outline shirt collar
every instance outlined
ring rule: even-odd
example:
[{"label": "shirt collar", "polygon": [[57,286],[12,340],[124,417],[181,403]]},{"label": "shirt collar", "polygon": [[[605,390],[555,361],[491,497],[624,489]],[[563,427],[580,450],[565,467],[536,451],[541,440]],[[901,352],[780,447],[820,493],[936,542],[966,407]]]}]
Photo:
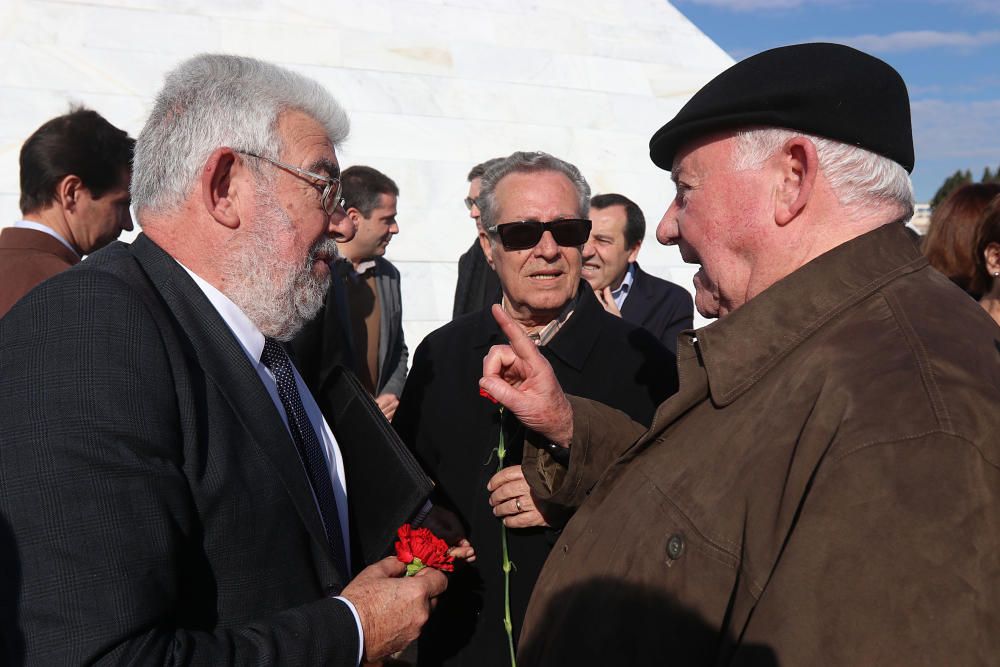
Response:
[{"label": "shirt collar", "polygon": [[222,292],[199,276],[183,264],[178,262],[202,291],[233,333],[246,353],[255,363],[259,363],[266,339],[262,333],[236,304]]},{"label": "shirt collar", "polygon": [[631,287],[634,280],[635,270],[635,262],[629,262],[627,270],[619,287],[611,292],[613,298],[619,310],[629,293]]},{"label": "shirt collar", "polygon": [[64,238],[57,232],[49,226],[34,221],[26,220],[20,220],[13,223],[12,227],[19,228],[29,229],[41,232],[49,235],[57,240],[68,249],[79,259],[80,255],[74,247]]},{"label": "shirt collar", "polygon": [[713,401],[722,406],[729,404],[764,376],[774,366],[833,318],[898,277],[919,270],[928,264],[902,224],[892,222],[834,248],[779,281],[725,317],[686,335],[695,341],[706,372]]},{"label": "shirt collar", "polygon": [[[577,295],[564,305],[558,316],[547,324],[537,332],[533,334],[528,334],[529,337],[537,346],[542,347],[548,344],[555,336],[572,316],[580,295],[580,291],[578,288]],[[508,314],[506,295],[501,298],[501,305]]]}]

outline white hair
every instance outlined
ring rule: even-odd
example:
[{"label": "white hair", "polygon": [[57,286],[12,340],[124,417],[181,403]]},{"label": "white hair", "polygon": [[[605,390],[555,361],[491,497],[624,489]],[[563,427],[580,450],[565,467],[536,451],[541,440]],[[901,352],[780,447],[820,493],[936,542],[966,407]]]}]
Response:
[{"label": "white hair", "polygon": [[[586,215],[590,204],[590,187],[578,168],[574,165],[544,152],[515,152],[491,165],[481,177],[481,187],[479,195],[476,199],[480,214],[480,221],[484,230],[498,223],[499,208],[495,194],[496,187],[503,178],[513,173],[557,172],[563,174],[572,184],[577,196],[577,215],[582,217]],[[490,240],[494,241],[494,235],[490,235]]]},{"label": "white hair", "polygon": [[913,213],[914,197],[910,176],[902,166],[890,159],[857,146],[792,130],[780,128],[749,128],[735,132],[736,146],[733,157],[733,167],[738,170],[757,168],[777,152],[788,139],[798,136],[806,137],[815,145],[821,170],[842,206],[851,210],[875,209],[890,206],[898,209],[898,217],[908,219]]},{"label": "white hair", "polygon": [[219,147],[228,147],[280,160],[282,145],[277,129],[278,115],[287,110],[301,111],[323,125],[332,143],[337,146],[346,139],[350,123],[345,112],[332,96],[315,81],[281,67],[247,57],[203,53],[186,61],[168,74],[163,88],[157,96],[151,113],[136,143],[130,194],[136,211],[167,211],[178,208],[189,194],[210,154]]}]

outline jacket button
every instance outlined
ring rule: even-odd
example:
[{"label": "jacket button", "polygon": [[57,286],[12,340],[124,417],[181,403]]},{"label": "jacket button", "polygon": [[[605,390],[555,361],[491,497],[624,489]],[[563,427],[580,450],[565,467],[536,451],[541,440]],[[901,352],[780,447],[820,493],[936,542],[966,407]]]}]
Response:
[{"label": "jacket button", "polygon": [[564,544],[563,546],[562,544],[562,550],[564,554],[568,553],[569,548],[568,545]]},{"label": "jacket button", "polygon": [[668,540],[666,548],[667,556],[672,560],[678,560],[683,553],[685,544],[684,539],[682,534],[673,534]]}]

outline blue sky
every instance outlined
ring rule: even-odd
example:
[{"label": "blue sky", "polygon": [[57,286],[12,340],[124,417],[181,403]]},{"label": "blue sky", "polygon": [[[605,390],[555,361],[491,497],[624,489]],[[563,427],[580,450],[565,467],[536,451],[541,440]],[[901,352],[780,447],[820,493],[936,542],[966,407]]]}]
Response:
[{"label": "blue sky", "polygon": [[945,178],[957,169],[970,169],[978,181],[986,165],[995,171],[1000,165],[1000,0],[915,0],[907,3],[897,0],[673,0],[672,4],[736,60],[771,47],[809,41],[830,41],[847,44],[882,58],[900,71],[910,91],[917,162],[913,177],[917,200],[927,202]]}]

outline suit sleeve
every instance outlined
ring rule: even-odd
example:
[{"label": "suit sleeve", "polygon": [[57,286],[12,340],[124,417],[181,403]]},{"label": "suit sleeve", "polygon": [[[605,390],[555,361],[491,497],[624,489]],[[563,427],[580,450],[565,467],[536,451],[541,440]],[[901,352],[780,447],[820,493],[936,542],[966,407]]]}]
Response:
[{"label": "suit sleeve", "polygon": [[389,351],[389,358],[398,360],[395,367],[381,392],[401,396],[407,376],[409,355],[402,324],[402,306],[400,284],[400,276],[397,270],[393,267],[394,274],[391,283],[394,301],[399,306],[392,314],[393,320],[392,325],[398,332],[398,354],[394,351]]},{"label": "suit sleeve", "polygon": [[[220,483],[216,460],[186,460],[181,444],[197,426],[192,418],[198,405],[182,404],[158,320],[132,288],[110,275],[89,271],[58,277],[33,294],[16,313],[0,322],[0,434],[3,460],[0,469],[0,524],[10,532],[0,540],[0,568],[10,583],[3,590],[5,664],[126,664],[161,665],[312,664],[356,665],[359,646],[355,620],[344,602],[324,598],[237,626],[218,628],[213,609],[186,606],[199,597],[186,590],[194,581],[211,582],[200,546],[204,536],[190,483]],[[184,618],[202,617],[192,626],[217,629],[207,631],[178,627],[175,620],[182,609]],[[252,529],[251,518],[234,516],[228,531]],[[267,581],[254,580],[249,562],[244,586],[267,586]]]},{"label": "suit sleeve", "polygon": [[[781,664],[897,665],[992,664],[1000,653],[1000,633],[985,630],[996,616],[995,602],[1000,598],[1000,557],[995,548],[1000,490],[997,462],[989,462],[975,446],[957,437],[939,433],[904,441],[864,445],[819,470],[768,582],[748,582],[748,586],[764,588],[745,633],[744,642],[770,645]],[[737,651],[734,664],[747,664]]]},{"label": "suit sleeve", "polygon": [[560,464],[549,452],[538,436],[529,434],[525,441],[522,464],[527,482],[538,499],[560,508],[571,510],[579,507],[605,470],[632,444],[647,430],[645,426],[634,421],[624,413],[597,402],[569,395],[573,413],[574,434],[569,449],[570,458],[567,465]]}]

